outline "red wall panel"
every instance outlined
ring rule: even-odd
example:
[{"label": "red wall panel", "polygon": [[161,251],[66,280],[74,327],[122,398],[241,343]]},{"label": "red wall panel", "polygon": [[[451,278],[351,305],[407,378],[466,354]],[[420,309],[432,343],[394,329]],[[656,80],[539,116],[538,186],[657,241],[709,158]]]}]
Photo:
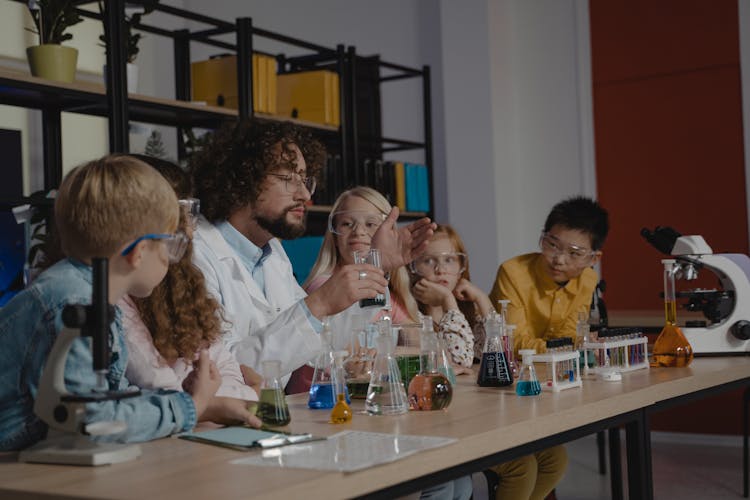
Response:
[{"label": "red wall panel", "polygon": [[[598,198],[611,214],[611,232],[603,251],[602,274],[608,285],[605,299],[610,310],[653,310],[656,315],[664,314],[658,293],[662,290],[662,256],[639,236],[640,228],[668,224],[684,234],[702,234],[715,252],[748,252],[748,241],[739,50],[737,0],[590,0],[590,13],[597,184]],[[655,415],[652,424],[656,430],[741,434],[739,390],[734,392]],[[715,279],[705,271],[698,283],[679,283],[677,288],[715,287]]]},{"label": "red wall panel", "polygon": [[590,0],[592,55],[594,66],[593,78],[595,83],[625,80],[715,66],[739,63],[738,18],[737,0]]},{"label": "red wall panel", "polygon": [[597,85],[594,92],[594,110],[598,196],[611,215],[611,232],[604,249],[601,271],[608,284],[606,299],[609,309],[661,309],[658,293],[662,290],[661,255],[638,235],[641,228],[668,224],[684,234],[701,234],[716,252],[729,251],[746,253],[748,242],[742,133],[741,99],[738,68],[724,67],[622,83]]}]

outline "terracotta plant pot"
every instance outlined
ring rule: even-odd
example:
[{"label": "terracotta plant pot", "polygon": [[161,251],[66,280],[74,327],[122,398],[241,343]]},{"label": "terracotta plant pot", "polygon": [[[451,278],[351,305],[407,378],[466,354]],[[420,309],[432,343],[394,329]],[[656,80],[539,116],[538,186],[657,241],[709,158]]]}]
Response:
[{"label": "terracotta plant pot", "polygon": [[27,48],[27,56],[29,63],[31,75],[51,80],[69,83],[73,82],[75,78],[78,50],[74,48],[55,44],[45,44]]}]

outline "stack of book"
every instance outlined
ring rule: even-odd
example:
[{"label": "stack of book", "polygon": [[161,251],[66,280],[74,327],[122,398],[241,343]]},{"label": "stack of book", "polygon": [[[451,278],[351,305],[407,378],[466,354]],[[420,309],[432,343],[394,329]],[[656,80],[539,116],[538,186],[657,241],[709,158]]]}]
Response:
[{"label": "stack of book", "polygon": [[340,126],[340,108],[339,77],[337,73],[327,70],[314,70],[283,74],[278,75],[277,111],[280,116],[308,121],[336,127]]},{"label": "stack of book", "polygon": [[[196,101],[202,101],[210,105],[238,109],[237,60],[235,55],[221,54],[204,61],[198,61],[191,64],[192,99]],[[273,114],[277,113],[277,63],[274,57],[256,53],[252,57],[253,91],[253,108],[255,112]]]},{"label": "stack of book", "polygon": [[[398,206],[402,211],[415,212],[430,212],[430,189],[428,178],[427,166],[419,164],[367,159],[361,165],[359,175],[359,184],[369,186],[375,189],[385,196],[391,204]],[[319,205],[332,205],[341,192],[356,185],[358,180],[351,169],[347,169],[342,165],[340,156],[330,156],[321,174],[321,186],[316,192],[314,202]]]}]

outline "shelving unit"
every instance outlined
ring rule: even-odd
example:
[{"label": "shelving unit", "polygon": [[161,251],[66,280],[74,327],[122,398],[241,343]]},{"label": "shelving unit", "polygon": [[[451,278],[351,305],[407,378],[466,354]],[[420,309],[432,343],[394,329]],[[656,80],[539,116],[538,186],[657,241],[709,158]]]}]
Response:
[{"label": "shelving unit", "polygon": [[[137,30],[171,39],[173,44],[176,100],[127,93],[125,81],[126,59],[124,40],[125,0],[107,0],[105,16],[91,9],[92,0],[77,0],[78,11],[82,16],[103,22],[107,47],[106,86],[82,82],[66,84],[33,77],[23,72],[0,68],[0,103],[42,110],[45,190],[56,188],[62,180],[61,111],[108,117],[109,149],[113,152],[129,152],[129,121],[135,121],[177,127],[180,158],[185,154],[181,130],[193,127],[214,128],[227,121],[251,117],[264,120],[292,121],[314,130],[332,152],[340,157],[342,168],[354,170],[354,183],[359,182],[361,148],[365,145],[379,144],[374,150],[381,159],[384,152],[419,148],[424,149],[426,165],[432,164],[429,79],[429,67],[417,70],[377,60],[380,66],[401,72],[377,80],[378,92],[380,83],[402,78],[422,77],[424,87],[425,139],[422,143],[378,136],[364,136],[358,133],[357,121],[362,118],[357,109],[357,66],[364,58],[357,55],[354,47],[339,45],[335,48],[326,47],[253,26],[251,18],[240,18],[233,23],[162,4],[156,4],[156,11],[205,25],[202,29],[171,31],[142,22],[132,26]],[[306,55],[287,58],[282,55],[276,56],[281,72],[293,69],[326,68],[338,72],[340,80],[340,127],[334,127],[253,112],[253,84],[251,58],[255,37],[261,37],[309,51]],[[238,97],[238,110],[191,103],[190,43],[200,43],[237,53]],[[309,210],[314,214],[328,214],[329,206],[314,206]],[[235,43],[228,43],[216,37],[235,34]],[[25,202],[21,200],[0,200],[4,206]],[[415,218],[426,214],[406,212],[403,216]],[[25,0],[9,0],[26,4]]]}]

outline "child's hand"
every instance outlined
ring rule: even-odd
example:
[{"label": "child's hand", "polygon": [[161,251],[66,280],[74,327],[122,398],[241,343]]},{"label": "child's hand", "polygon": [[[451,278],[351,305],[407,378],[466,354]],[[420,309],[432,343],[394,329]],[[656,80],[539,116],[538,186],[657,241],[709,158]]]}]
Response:
[{"label": "child's hand", "polygon": [[199,421],[207,408],[211,399],[215,394],[221,384],[221,376],[215,363],[209,357],[208,350],[202,350],[195,364],[194,368],[185,379],[183,382],[183,389],[192,395]]},{"label": "child's hand", "polygon": [[474,303],[478,306],[480,314],[484,316],[489,312],[492,305],[488,295],[484,293],[481,289],[463,277],[456,286],[453,291],[454,296],[461,301],[469,301]]},{"label": "child's hand", "polygon": [[245,384],[250,387],[260,396],[260,393],[263,377],[247,365],[241,364],[240,367],[243,377]]},{"label": "child's hand", "polygon": [[441,307],[446,311],[450,309],[457,309],[457,303],[451,291],[446,287],[423,278],[416,282],[412,288],[412,292],[416,300],[430,307]]},{"label": "child's hand", "polygon": [[210,421],[218,424],[227,425],[240,424],[258,428],[263,424],[258,417],[248,410],[248,401],[235,398],[214,396],[210,401],[206,410],[203,415],[199,420],[206,421]]},{"label": "child's hand", "polygon": [[472,368],[465,367],[460,365],[452,364],[452,367],[455,375],[461,375],[466,374],[473,375],[474,373]]}]

